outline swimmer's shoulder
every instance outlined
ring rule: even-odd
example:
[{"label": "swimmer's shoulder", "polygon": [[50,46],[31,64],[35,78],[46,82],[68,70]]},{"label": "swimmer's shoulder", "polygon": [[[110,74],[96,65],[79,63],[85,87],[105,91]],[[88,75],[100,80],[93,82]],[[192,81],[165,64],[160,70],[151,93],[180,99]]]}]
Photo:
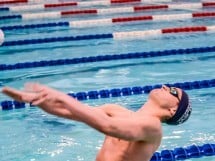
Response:
[{"label": "swimmer's shoulder", "polygon": [[154,142],[159,143],[161,141],[162,135],[162,126],[161,122],[157,117],[151,116],[145,115],[147,116],[136,115],[134,119],[136,119],[136,121],[138,121],[140,126],[141,126],[144,133],[145,139],[145,141],[147,141],[151,143],[156,143]]}]

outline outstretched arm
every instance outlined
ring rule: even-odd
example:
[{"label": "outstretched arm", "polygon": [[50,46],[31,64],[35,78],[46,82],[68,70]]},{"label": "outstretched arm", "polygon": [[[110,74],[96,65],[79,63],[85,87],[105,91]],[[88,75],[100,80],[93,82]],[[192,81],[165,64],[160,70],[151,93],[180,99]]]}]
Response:
[{"label": "outstretched arm", "polygon": [[7,95],[15,100],[20,102],[31,103],[34,105],[37,105],[35,104],[38,99],[36,98],[41,97],[39,98],[44,99],[44,101],[39,104],[38,106],[48,113],[61,117],[74,120],[79,121],[67,108],[63,107],[62,102],[54,100],[47,100],[47,98],[45,102],[45,98],[46,97],[42,97],[41,94],[42,92],[43,94],[45,89],[47,93],[48,92],[52,93],[53,97],[56,95],[57,98],[57,96],[55,92],[54,92],[55,90],[43,88],[43,86],[36,84],[32,84],[28,84],[23,91],[14,89],[15,88],[5,87],[2,89],[2,93],[6,95]]},{"label": "outstretched arm", "polygon": [[41,107],[45,111],[51,114],[80,121],[85,123],[103,133],[107,135],[127,140],[139,141],[142,140],[153,140],[156,136],[160,135],[160,124],[159,120],[154,119],[150,118],[136,117],[121,117],[117,115],[109,115],[106,109],[110,108],[92,108],[63,93],[42,85],[38,84],[30,84],[30,87],[26,88],[30,91],[27,92],[23,91],[18,91],[14,89],[8,88],[4,88],[2,92],[19,101],[30,102],[34,105]]}]

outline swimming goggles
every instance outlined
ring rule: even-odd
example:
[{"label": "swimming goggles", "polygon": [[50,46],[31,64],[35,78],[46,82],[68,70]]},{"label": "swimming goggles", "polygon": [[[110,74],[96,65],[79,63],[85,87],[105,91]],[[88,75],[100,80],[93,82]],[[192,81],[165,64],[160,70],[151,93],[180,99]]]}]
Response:
[{"label": "swimming goggles", "polygon": [[175,97],[180,101],[180,100],[177,88],[173,87],[170,87],[170,94],[174,96]]}]

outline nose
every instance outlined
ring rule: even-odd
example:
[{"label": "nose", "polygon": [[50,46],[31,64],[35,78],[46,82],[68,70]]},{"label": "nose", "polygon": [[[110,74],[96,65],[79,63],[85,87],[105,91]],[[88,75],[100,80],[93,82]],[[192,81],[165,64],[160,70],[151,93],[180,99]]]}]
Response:
[{"label": "nose", "polygon": [[162,85],[162,89],[166,90],[167,92],[168,88],[166,85],[165,85]]}]

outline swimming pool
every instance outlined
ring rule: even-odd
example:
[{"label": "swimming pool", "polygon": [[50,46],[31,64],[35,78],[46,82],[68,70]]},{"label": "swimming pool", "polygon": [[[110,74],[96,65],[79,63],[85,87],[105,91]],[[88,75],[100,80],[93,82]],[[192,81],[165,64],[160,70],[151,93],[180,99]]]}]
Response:
[{"label": "swimming pool", "polygon": [[[12,70],[1,70],[0,88],[6,85],[21,88],[24,83],[30,81],[43,83],[55,88],[59,89],[67,93],[72,92],[88,91],[128,87],[173,83],[180,83],[193,81],[208,80],[214,79],[215,67],[215,51],[209,52],[182,54],[178,54],[166,56],[106,61],[89,63],[83,63],[67,65],[28,68]],[[0,133],[0,155],[1,161],[57,161],[61,160],[66,161],[75,161],[80,160],[93,161],[98,150],[101,146],[104,136],[96,131],[80,123],[59,118],[49,115],[36,108],[27,106],[25,109],[3,110],[0,111],[0,120],[1,124]],[[116,39],[98,39],[75,41],[64,41],[48,43],[23,45],[0,46],[0,64],[12,64],[24,62],[29,62],[45,60],[68,59],[93,56],[119,54],[140,52],[161,51],[175,49],[183,49],[215,46],[215,41],[214,32],[195,32],[193,33],[183,33],[160,35],[154,37],[114,40]],[[182,125],[175,127],[163,125],[164,135],[162,143],[159,150],[190,146],[191,144],[200,145],[209,143],[214,144],[215,140],[214,117],[215,115],[214,102],[215,93],[214,88],[207,88],[187,90],[191,97],[193,109],[193,113],[189,121]],[[62,26],[15,30],[5,30],[5,41],[58,37],[112,33],[124,31],[133,31],[159,29],[189,26],[213,26],[215,22],[214,17],[208,17],[193,19],[192,18],[167,21],[139,21],[106,25],[95,27],[70,28],[66,26]],[[17,19],[13,20],[0,20],[0,27],[27,24],[49,23],[63,21],[73,21],[98,19],[120,17],[154,15],[181,14],[186,14],[196,12],[214,12],[214,7],[206,8],[160,10],[134,13],[120,13],[97,15],[83,15],[71,16],[54,19],[38,19],[27,21]],[[147,100],[147,94],[109,98],[84,100],[83,102],[93,106],[98,106],[104,103],[116,103],[124,106],[132,110],[136,110]],[[187,160],[215,161],[214,156],[198,158]],[[1,16],[7,15],[22,14],[2,11]],[[0,101],[9,100],[4,95],[0,94]],[[193,3],[198,3],[201,1],[194,0]],[[102,6],[96,6],[96,8],[105,8]],[[58,10],[67,10],[62,7]],[[174,2],[168,2],[169,5]],[[125,6],[134,6],[130,4]]]}]

